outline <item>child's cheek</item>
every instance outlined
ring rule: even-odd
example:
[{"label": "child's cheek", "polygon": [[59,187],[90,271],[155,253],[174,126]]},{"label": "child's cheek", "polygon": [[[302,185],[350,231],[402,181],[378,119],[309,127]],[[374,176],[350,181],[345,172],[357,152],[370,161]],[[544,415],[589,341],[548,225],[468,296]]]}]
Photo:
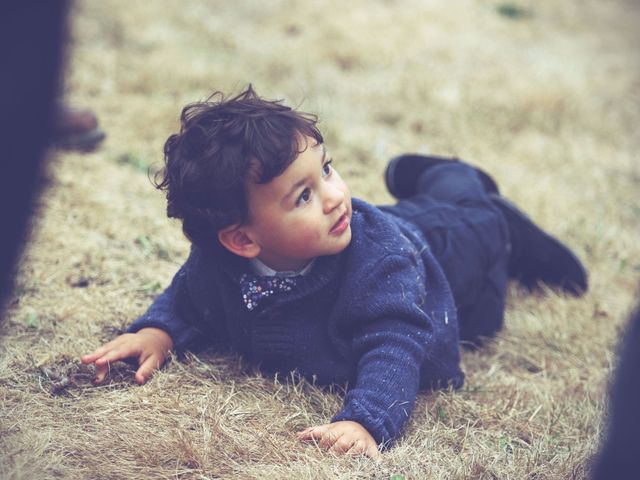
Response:
[{"label": "child's cheek", "polygon": [[303,224],[298,226],[295,230],[295,243],[299,249],[307,249],[312,247],[319,242],[322,238],[322,233],[320,228],[316,228],[312,225],[307,224]]},{"label": "child's cheek", "polygon": [[299,237],[302,244],[305,245],[311,246],[311,244],[317,243],[322,237],[320,229],[311,227],[312,226],[308,226],[302,230]]}]

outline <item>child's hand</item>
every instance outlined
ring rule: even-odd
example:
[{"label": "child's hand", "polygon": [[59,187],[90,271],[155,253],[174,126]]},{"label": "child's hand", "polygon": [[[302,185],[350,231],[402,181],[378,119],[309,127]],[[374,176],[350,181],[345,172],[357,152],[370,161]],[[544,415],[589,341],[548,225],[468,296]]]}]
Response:
[{"label": "child's hand", "polygon": [[122,334],[112,341],[98,348],[92,353],[81,358],[83,364],[95,363],[96,374],[95,383],[99,384],[104,380],[108,372],[110,363],[129,358],[137,358],[139,367],[135,375],[135,379],[139,385],[145,383],[156,370],[163,364],[168,353],[173,346],[172,338],[163,330],[156,328],[144,328],[135,333]]},{"label": "child's hand", "polygon": [[363,426],[356,422],[352,421],[339,421],[334,423],[308,428],[303,431],[298,433],[298,439],[305,441],[315,441],[321,448],[331,449],[334,453],[353,455],[364,454],[372,458],[377,459],[380,455],[375,440],[371,435]]}]

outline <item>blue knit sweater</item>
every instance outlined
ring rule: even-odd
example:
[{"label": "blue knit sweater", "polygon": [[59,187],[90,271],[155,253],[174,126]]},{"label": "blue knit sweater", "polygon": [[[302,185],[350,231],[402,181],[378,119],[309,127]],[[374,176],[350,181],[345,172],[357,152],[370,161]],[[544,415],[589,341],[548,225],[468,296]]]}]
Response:
[{"label": "blue knit sweater", "polygon": [[178,272],[170,285],[129,329],[132,333],[144,327],[159,327],[171,334],[177,354],[221,342],[227,344],[268,373],[295,371],[318,384],[349,383],[342,410],[332,420],[356,420],[369,431],[378,443],[388,445],[395,440],[411,414],[419,388],[435,388],[448,385],[461,386],[464,378],[459,366],[458,330],[456,313],[450,289],[439,265],[430,252],[424,237],[410,224],[358,199],[353,199],[352,240],[347,249],[337,255],[317,258],[311,273],[299,278],[293,290],[264,299],[256,309],[249,311],[244,305],[239,287],[239,277],[250,270],[248,262],[219,247],[208,253],[194,246],[188,259]]}]

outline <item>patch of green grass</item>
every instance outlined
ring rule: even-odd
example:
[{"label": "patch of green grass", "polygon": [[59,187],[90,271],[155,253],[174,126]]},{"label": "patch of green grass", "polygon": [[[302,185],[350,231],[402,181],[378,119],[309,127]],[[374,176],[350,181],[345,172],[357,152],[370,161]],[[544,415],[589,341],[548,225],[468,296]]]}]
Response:
[{"label": "patch of green grass", "polygon": [[499,448],[506,453],[510,454],[513,453],[513,446],[510,438],[505,435],[501,435],[499,438]]},{"label": "patch of green grass", "polygon": [[142,234],[143,235],[140,235],[136,238],[135,243],[141,246],[146,252],[151,252],[149,251],[153,250],[153,246],[150,240],[146,235]]},{"label": "patch of green grass", "polygon": [[151,281],[142,286],[141,289],[144,293],[148,295],[152,295],[159,291],[162,287],[162,284],[158,281]]},{"label": "patch of green grass", "polygon": [[127,165],[141,172],[148,173],[149,171],[150,164],[135,154],[130,152],[125,152],[116,158],[117,163],[123,165]]},{"label": "patch of green grass", "polygon": [[619,263],[618,266],[620,271],[622,271],[626,269],[627,265],[627,260],[626,258],[623,258],[619,259]]},{"label": "patch of green grass", "polygon": [[448,416],[446,411],[442,406],[438,406],[437,411],[437,416],[439,421],[445,422],[448,420]]},{"label": "patch of green grass", "polygon": [[38,319],[39,321],[39,317],[37,313],[38,312],[31,311],[33,312],[29,312],[26,316],[25,323],[28,329],[34,329],[38,328],[39,324]]},{"label": "patch of green grass", "polygon": [[498,5],[496,7],[497,12],[502,16],[514,20],[519,20],[532,17],[534,13],[529,9],[513,3],[506,2]]},{"label": "patch of green grass", "polygon": [[142,234],[135,238],[135,244],[139,245],[145,253],[150,254],[155,254],[158,259],[165,260],[170,260],[171,256],[169,251],[164,247],[154,242],[146,235]]}]

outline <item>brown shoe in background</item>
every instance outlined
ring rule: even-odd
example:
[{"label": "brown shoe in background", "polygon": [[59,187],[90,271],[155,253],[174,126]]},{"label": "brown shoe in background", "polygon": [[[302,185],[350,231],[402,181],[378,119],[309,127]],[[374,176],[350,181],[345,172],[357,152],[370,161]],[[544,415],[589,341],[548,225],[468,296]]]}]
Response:
[{"label": "brown shoe in background", "polygon": [[94,113],[88,109],[72,107],[62,102],[56,102],[54,108],[52,126],[52,137],[51,144],[57,147],[64,149],[86,151],[93,151],[105,137],[105,133],[98,127],[98,121]]}]

